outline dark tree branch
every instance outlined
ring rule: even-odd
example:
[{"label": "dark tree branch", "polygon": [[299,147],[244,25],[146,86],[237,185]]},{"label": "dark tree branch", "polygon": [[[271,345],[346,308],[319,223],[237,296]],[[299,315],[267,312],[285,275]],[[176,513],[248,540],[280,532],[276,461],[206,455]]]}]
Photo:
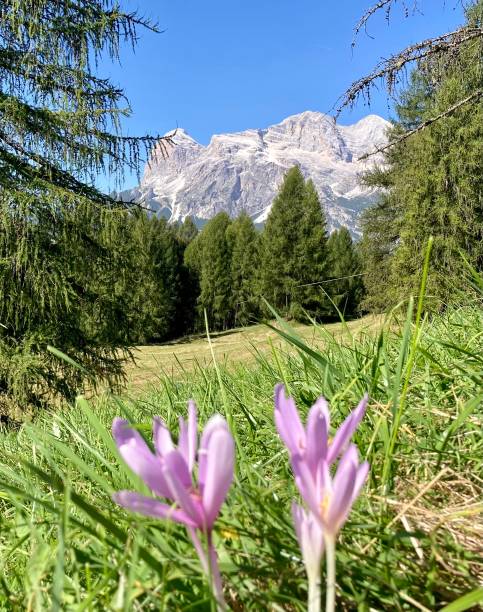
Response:
[{"label": "dark tree branch", "polygon": [[404,141],[413,135],[419,132],[443,118],[452,114],[464,105],[474,102],[483,96],[483,90],[477,90],[477,91],[468,96],[462,100],[461,100],[436,116],[424,121],[415,128],[406,132],[399,137],[393,140],[386,145],[382,147],[377,148],[371,152],[367,153],[359,158],[358,161],[364,160],[376,154],[381,153],[398,144]]},{"label": "dark tree branch", "polygon": [[359,21],[356,25],[354,29],[354,39],[351,46],[355,46],[355,40],[358,35],[362,29],[366,30],[368,22],[374,14],[380,10],[385,9],[386,15],[386,19],[389,19],[389,14],[391,10],[393,4],[397,0],[380,0],[368,9],[363,15]]},{"label": "dark tree branch", "polygon": [[378,81],[382,79],[386,81],[386,86],[389,94],[393,93],[397,77],[409,64],[423,60],[431,56],[440,55],[456,51],[465,43],[474,40],[483,39],[483,27],[464,27],[441,36],[425,40],[410,46],[399,53],[381,61],[371,73],[354,82],[341,98],[336,110],[337,118],[344,108],[353,106],[361,95],[367,95],[370,89]]}]

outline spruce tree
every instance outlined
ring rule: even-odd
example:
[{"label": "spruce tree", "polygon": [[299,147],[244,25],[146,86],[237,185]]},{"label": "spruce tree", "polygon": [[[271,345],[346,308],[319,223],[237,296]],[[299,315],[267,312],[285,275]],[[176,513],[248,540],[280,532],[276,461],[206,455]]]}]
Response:
[{"label": "spruce tree", "polygon": [[288,171],[271,208],[262,237],[261,254],[261,289],[265,299],[281,313],[302,319],[305,311],[314,316],[321,316],[327,308],[323,294],[320,289],[320,283],[325,279],[327,262],[327,245],[326,220],[316,190],[311,180],[305,183],[301,170],[297,166]]},{"label": "spruce tree", "polygon": [[365,210],[362,215],[361,224],[363,235],[360,245],[360,252],[365,291],[361,305],[361,309],[376,312],[384,312],[390,305],[395,303],[399,289],[393,282],[391,267],[393,255],[399,241],[400,221],[401,213],[397,213],[397,201],[392,196],[386,194],[381,196],[377,203]]},{"label": "spruce tree", "polygon": [[258,313],[257,276],[259,268],[258,235],[252,220],[244,211],[231,224],[226,231],[232,255],[231,262],[231,279],[234,325],[246,325],[254,320]]},{"label": "spruce tree", "polygon": [[130,254],[130,266],[117,285],[120,295],[124,297],[124,309],[129,319],[126,341],[132,344],[143,344],[162,341],[173,337],[179,333],[178,324],[179,310],[182,300],[182,278],[183,252],[176,236],[176,228],[169,225],[164,218],[148,217],[144,211],[140,211],[129,219],[129,226],[126,241]]},{"label": "spruce tree", "polygon": [[299,245],[300,227],[304,212],[303,204],[306,191],[304,178],[299,167],[295,166],[287,172],[279,191],[273,203],[264,228],[262,240],[261,287],[262,293],[267,301],[283,314],[287,315],[290,310],[293,296],[300,279]]},{"label": "spruce tree", "polygon": [[[231,277],[231,246],[226,234],[231,222],[229,216],[223,212],[218,214],[207,223],[200,234],[199,239],[195,239],[190,245],[189,259],[196,262],[193,266],[199,270],[200,286],[200,294],[198,300],[198,307],[200,326],[204,326],[204,312],[206,311],[210,328],[219,330],[227,329],[233,325],[233,301]],[[195,253],[195,248],[200,250]]]},{"label": "spruce tree", "polygon": [[177,238],[182,259],[180,267],[180,296],[174,328],[174,332],[176,336],[181,336],[192,332],[195,326],[197,301],[199,294],[199,274],[187,264],[187,251],[191,245],[196,241],[199,235],[199,231],[192,218],[189,215],[178,228],[177,234]]},{"label": "spruce tree", "polygon": [[184,261],[186,266],[195,274],[199,277],[201,275],[202,259],[202,247],[204,240],[204,234],[201,230],[189,243],[186,247],[184,254]]},{"label": "spruce tree", "polygon": [[312,180],[306,182],[303,204],[303,214],[299,226],[298,246],[297,250],[299,266],[298,277],[300,287],[295,291],[293,308],[300,307],[313,316],[320,317],[327,313],[330,308],[329,303],[322,289],[322,282],[326,279],[328,271],[327,225],[325,214],[320,202],[318,194]]},{"label": "spruce tree", "polygon": [[204,320],[203,313],[199,309],[199,298],[201,290],[200,289],[202,270],[204,235],[203,229],[196,236],[186,247],[184,251],[184,266],[189,282],[189,291],[188,285],[184,284],[184,289],[188,291],[189,302],[194,304],[191,321],[193,330],[203,330],[204,326]]},{"label": "spruce tree", "polygon": [[[123,318],[115,319],[122,312],[122,300],[113,288],[126,262],[123,258],[124,248],[117,240],[123,231],[125,211],[119,209],[119,205],[93,186],[98,173],[107,171],[116,174],[126,165],[137,167],[141,142],[149,148],[154,141],[120,137],[119,120],[127,111],[123,90],[91,71],[101,56],[117,59],[120,40],[136,41],[138,26],[144,23],[137,15],[123,12],[116,2],[107,0],[81,0],[74,2],[59,0],[4,0],[0,10],[0,319],[0,393],[20,407],[45,404],[55,391],[71,397],[89,371],[91,385],[100,377],[114,383],[123,375],[119,348],[124,346]],[[46,351],[49,344],[56,346],[84,366],[84,370],[71,367]]]},{"label": "spruce tree", "polygon": [[192,217],[188,216],[178,227],[177,233],[177,237],[181,244],[187,246],[191,241],[195,239],[198,234],[198,229]]},{"label": "spruce tree", "polygon": [[357,314],[362,296],[363,288],[361,277],[361,262],[349,231],[346,227],[341,227],[330,235],[328,242],[329,262],[329,282],[326,287],[332,301],[337,309],[333,314],[337,315],[340,311],[346,318]]}]

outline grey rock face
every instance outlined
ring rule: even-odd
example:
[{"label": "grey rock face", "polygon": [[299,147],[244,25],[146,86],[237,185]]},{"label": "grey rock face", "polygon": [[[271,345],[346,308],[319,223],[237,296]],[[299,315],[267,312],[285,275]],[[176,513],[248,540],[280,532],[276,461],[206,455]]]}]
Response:
[{"label": "grey rock face", "polygon": [[155,214],[167,216],[171,221],[182,220],[189,215],[199,220],[207,220],[222,210],[234,217],[244,209],[257,223],[264,223],[286,171],[295,165],[299,165],[304,175],[313,180],[327,215],[329,231],[345,224],[355,236],[359,235],[358,218],[361,211],[375,199],[377,192],[360,185],[359,176],[379,160],[375,156],[360,162],[361,155],[386,142],[386,130],[390,123],[375,115],[369,115],[353,125],[343,126],[336,124],[332,118],[321,113],[308,111],[288,118],[279,124],[262,129],[213,136],[208,146],[200,145],[182,129],[177,129],[174,139],[176,146],[172,147],[166,160],[155,149],[146,168],[140,186],[122,194],[122,199],[135,199],[149,206]]}]

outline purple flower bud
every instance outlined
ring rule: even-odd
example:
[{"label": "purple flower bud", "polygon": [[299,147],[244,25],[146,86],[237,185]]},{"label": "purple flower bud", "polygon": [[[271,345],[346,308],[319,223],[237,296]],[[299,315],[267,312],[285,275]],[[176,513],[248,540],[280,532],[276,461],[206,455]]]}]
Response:
[{"label": "purple flower bud", "polygon": [[320,574],[320,565],[323,553],[324,545],[323,532],[319,523],[310,512],[307,513],[301,506],[294,502],[292,504],[292,515],[298,541],[309,580],[318,578]]}]

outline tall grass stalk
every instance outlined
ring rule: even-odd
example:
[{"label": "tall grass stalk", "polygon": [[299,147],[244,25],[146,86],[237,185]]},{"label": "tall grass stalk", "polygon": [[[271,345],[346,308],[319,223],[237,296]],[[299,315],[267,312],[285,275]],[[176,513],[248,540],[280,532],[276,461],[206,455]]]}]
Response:
[{"label": "tall grass stalk", "polygon": [[[420,339],[421,321],[426,293],[426,288],[428,275],[430,264],[430,258],[433,242],[433,237],[430,237],[426,248],[417,308],[414,325],[412,331],[411,344],[406,365],[403,385],[397,402],[394,403],[393,412],[393,420],[390,434],[389,441],[385,455],[384,465],[382,475],[382,483],[386,490],[392,477],[392,461],[397,440],[410,382],[415,359],[417,354]],[[403,347],[404,351],[401,351],[400,365],[403,363],[406,344],[409,337],[409,324],[412,317],[412,303],[410,300],[407,317],[407,325],[403,337]],[[398,387],[395,386],[395,396],[399,391]]]}]

